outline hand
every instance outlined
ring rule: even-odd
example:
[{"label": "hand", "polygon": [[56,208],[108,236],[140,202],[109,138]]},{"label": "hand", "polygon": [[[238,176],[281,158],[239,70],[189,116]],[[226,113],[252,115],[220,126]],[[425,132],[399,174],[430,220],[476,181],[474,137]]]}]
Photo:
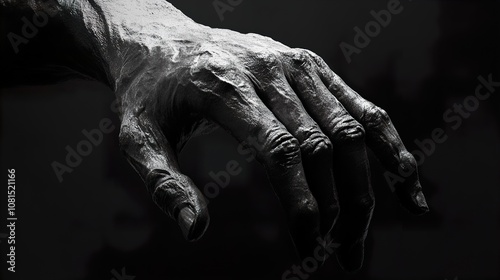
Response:
[{"label": "hand", "polygon": [[310,51],[289,48],[268,38],[253,34],[245,35],[227,30],[200,27],[190,31],[187,39],[169,40],[167,44],[153,47],[133,60],[140,65],[121,87],[122,119],[120,142],[127,157],[144,179],[155,201],[165,212],[178,221],[187,239],[196,240],[202,236],[209,222],[209,216],[203,196],[190,179],[181,173],[176,162],[176,153],[181,144],[195,131],[203,128],[204,119],[218,124],[242,142],[252,137],[262,139],[262,148],[257,150],[257,158],[265,167],[274,188],[285,210],[293,239],[300,255],[307,256],[317,245],[317,237],[331,236],[333,241],[340,244],[337,255],[341,264],[346,270],[356,270],[361,266],[363,255],[363,244],[374,207],[374,198],[370,183],[370,170],[366,152],[366,143],[390,171],[397,172],[398,168],[415,171],[396,191],[404,206],[416,214],[422,214],[428,210],[418,179],[415,160],[402,143],[386,112],[362,98],[333,73],[322,59]]},{"label": "hand", "polygon": [[345,84],[320,57],[307,50],[293,49],[263,36],[209,28],[195,23],[164,1],[151,0],[133,1],[129,7],[113,1],[96,1],[108,5],[95,12],[91,5],[79,7],[85,23],[82,28],[90,29],[98,50],[109,68],[108,75],[115,89],[120,106],[121,127],[120,144],[127,158],[144,180],[156,204],[178,222],[187,240],[198,240],[208,227],[209,217],[204,196],[191,180],[180,171],[177,162],[177,153],[188,138],[211,123],[220,125],[241,142],[254,138],[260,139],[260,148],[256,150],[257,159],[264,165],[276,193],[286,213],[292,238],[301,257],[310,256],[318,246],[326,246],[321,240],[339,244],[337,256],[343,268],[351,271],[360,268],[363,258],[364,242],[375,204],[370,181],[370,169],[366,150],[368,145],[388,170],[394,173],[405,172],[406,180],[395,187],[395,192],[404,206],[415,214],[424,214],[428,209],[418,178],[416,161],[403,145],[386,112],[363,98]]}]

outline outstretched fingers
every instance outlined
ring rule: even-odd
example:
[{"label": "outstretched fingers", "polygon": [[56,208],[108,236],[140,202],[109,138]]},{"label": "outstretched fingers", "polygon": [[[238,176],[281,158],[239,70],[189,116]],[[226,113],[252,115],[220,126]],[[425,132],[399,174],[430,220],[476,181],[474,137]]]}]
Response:
[{"label": "outstretched fingers", "polygon": [[315,55],[311,54],[317,65],[318,74],[330,91],[343,105],[348,112],[352,116],[363,125],[366,131],[367,144],[390,173],[405,179],[398,182],[394,182],[393,190],[398,197],[402,205],[411,212],[418,215],[429,211],[419,180],[417,165],[416,161],[412,154],[408,152],[399,136],[399,135],[386,111],[366,100],[344,83],[340,77],[334,73],[322,59]]},{"label": "outstretched fingers", "polygon": [[370,169],[366,151],[365,138],[365,132],[361,124],[357,121],[346,111],[342,105],[329,91],[315,72],[312,62],[307,53],[300,50],[291,55],[291,63],[294,67],[289,70],[291,83],[308,112],[317,122],[323,131],[330,139],[333,145],[333,167],[339,200],[340,210],[339,220],[332,231],[333,241],[341,246],[337,249],[337,256],[340,264],[345,270],[352,271],[359,269],[362,265],[364,256],[364,242],[369,228],[375,201],[370,180]]},{"label": "outstretched fingers", "polygon": [[208,102],[207,116],[229,132],[239,141],[247,144],[254,143],[253,148],[256,152],[257,158],[265,167],[269,178],[286,214],[291,235],[300,257],[309,256],[317,248],[320,226],[320,215],[317,202],[310,190],[307,183],[302,162],[300,143],[273,114],[265,105],[256,93],[251,82],[239,70],[234,72],[226,73],[213,86],[214,95]]},{"label": "outstretched fingers", "polygon": [[307,182],[312,193],[318,203],[320,214],[320,226],[322,236],[326,236],[331,230],[338,217],[339,211],[339,206],[335,183],[333,176],[333,149],[331,141],[323,132],[317,123],[310,115],[304,107],[300,99],[287,80],[278,58],[271,54],[267,54],[265,61],[267,62],[265,70],[257,71],[263,81],[266,78],[271,81],[264,85],[260,84],[259,96],[264,103],[276,117],[299,142],[301,151],[302,162],[306,176]]}]

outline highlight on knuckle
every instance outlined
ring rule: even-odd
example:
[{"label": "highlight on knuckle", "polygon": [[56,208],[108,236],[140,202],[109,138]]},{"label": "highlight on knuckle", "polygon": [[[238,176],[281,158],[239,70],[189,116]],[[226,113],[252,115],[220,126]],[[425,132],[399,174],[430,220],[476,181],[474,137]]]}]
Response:
[{"label": "highlight on knuckle", "polygon": [[321,56],[320,56],[312,51],[308,50],[305,50],[309,55],[313,61],[319,65],[326,65],[326,63]]},{"label": "highlight on knuckle", "polygon": [[230,69],[231,65],[227,60],[213,56],[208,57],[202,56],[193,64],[192,68],[192,72],[195,76],[198,75],[202,76],[207,75],[214,74],[218,75],[222,74],[226,72]]},{"label": "highlight on knuckle", "polygon": [[383,109],[375,105],[371,104],[368,108],[364,115],[364,121],[368,127],[378,126],[381,125],[387,124],[391,122],[390,118],[387,112]]},{"label": "highlight on knuckle", "polygon": [[347,121],[340,123],[336,129],[334,130],[334,134],[335,144],[341,145],[353,143],[358,143],[364,141],[365,137],[365,131],[362,125],[353,119],[346,120]]},{"label": "highlight on knuckle", "polygon": [[418,174],[417,168],[418,165],[416,160],[414,156],[409,152],[405,150],[401,152],[399,156],[400,160],[399,160],[398,164],[401,169],[400,173],[403,173],[408,174],[407,177],[411,175],[412,174]]},{"label": "highlight on knuckle", "polygon": [[315,226],[318,219],[320,215],[319,209],[316,201],[312,196],[310,197],[303,198],[299,201],[292,207],[292,211],[291,215],[293,219],[301,225],[304,226],[304,224],[311,224],[311,226]]},{"label": "highlight on knuckle", "polygon": [[329,138],[320,131],[315,131],[306,138],[301,145],[302,154],[307,158],[311,160],[334,156],[333,155],[333,147],[331,142]]},{"label": "highlight on knuckle", "polygon": [[223,77],[227,76],[229,73],[237,71],[238,69],[237,65],[235,64],[235,60],[230,57],[226,57],[226,55],[221,54],[214,51],[206,50],[195,57],[191,63],[190,68],[190,75],[194,80],[201,81],[209,81]]},{"label": "highlight on knuckle", "polygon": [[231,98],[235,92],[243,93],[253,89],[253,86],[251,82],[245,74],[243,68],[232,60],[221,57],[216,58],[210,57],[208,58],[203,58],[198,61],[192,66],[191,71],[190,83],[193,88],[194,95],[197,95],[196,98],[200,97],[201,102],[205,102],[205,104],[211,104],[217,100]]},{"label": "highlight on knuckle", "polygon": [[125,124],[121,126],[119,134],[119,147],[122,152],[125,152],[130,149],[133,145],[137,144],[138,140],[138,138],[136,134],[134,129],[131,124]]},{"label": "highlight on knuckle", "polygon": [[293,166],[299,163],[301,159],[300,154],[300,146],[298,140],[293,137],[290,133],[281,131],[276,133],[269,139],[268,148],[269,159],[274,163],[276,163],[284,167]]},{"label": "highlight on knuckle", "polygon": [[258,52],[254,54],[253,55],[258,64],[262,65],[268,69],[274,69],[280,65],[280,61],[277,55],[269,51],[261,51],[263,52]]},{"label": "highlight on knuckle", "polygon": [[308,70],[312,68],[312,58],[310,54],[307,50],[301,49],[294,49],[294,50],[291,54],[291,59],[293,66],[294,66],[301,69],[306,69]]}]

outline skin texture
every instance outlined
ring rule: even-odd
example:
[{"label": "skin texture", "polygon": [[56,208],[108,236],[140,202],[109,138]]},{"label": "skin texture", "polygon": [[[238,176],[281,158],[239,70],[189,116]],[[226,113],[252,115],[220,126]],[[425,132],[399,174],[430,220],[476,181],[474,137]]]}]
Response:
[{"label": "skin texture", "polygon": [[416,161],[405,148],[386,112],[360,96],[343,82],[320,57],[308,50],[290,48],[267,37],[207,27],[194,22],[167,2],[161,0],[25,1],[21,2],[0,0],[2,9],[33,12],[56,11],[53,23],[67,31],[65,50],[75,57],[85,57],[78,64],[61,58],[63,65],[106,83],[114,89],[119,104],[121,121],[120,144],[125,156],[143,179],[155,203],[178,223],[187,240],[198,240],[209,225],[209,215],[203,195],[189,178],[180,171],[176,156],[186,141],[196,133],[218,124],[241,142],[247,143],[250,138],[257,138],[261,147],[256,150],[257,159],[265,166],[270,180],[286,214],[291,235],[300,257],[309,257],[318,245],[318,237],[338,244],[337,257],[343,269],[353,271],[362,267],[364,243],[375,203],[370,181],[370,168],[367,156],[367,147],[371,148],[384,166],[393,173],[400,174],[401,170],[410,175],[395,187],[395,192],[404,207],[417,215],[429,211],[418,178]]}]

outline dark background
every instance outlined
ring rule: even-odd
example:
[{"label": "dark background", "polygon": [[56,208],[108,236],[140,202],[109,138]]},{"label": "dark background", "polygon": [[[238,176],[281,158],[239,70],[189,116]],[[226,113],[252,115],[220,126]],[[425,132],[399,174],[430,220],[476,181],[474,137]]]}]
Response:
[{"label": "dark background", "polygon": [[[354,275],[341,272],[333,257],[311,279],[478,279],[500,279],[500,212],[499,208],[500,188],[500,88],[454,131],[443,119],[443,113],[474,93],[480,75],[500,81],[499,63],[500,1],[402,1],[403,9],[360,54],[352,55],[352,63],[348,64],[339,47],[342,40],[352,45],[355,25],[363,28],[372,18],[369,11],[385,9],[389,1],[325,1],[245,0],[220,20],[210,1],[174,0],[173,4],[195,20],[207,25],[267,35],[290,46],[310,49],[319,54],[348,84],[367,98],[388,111],[409,150],[416,150],[415,139],[429,138],[435,127],[447,130],[448,140],[437,146],[420,167],[422,184],[432,212],[422,217],[413,217],[401,209],[386,185],[381,168],[376,160],[372,161],[373,179],[377,202],[372,228],[368,236],[366,262],[362,270]],[[83,139],[82,129],[95,129],[103,118],[111,118],[116,128],[120,123],[110,109],[114,94],[101,83],[78,80],[71,80],[57,85],[7,87],[1,90],[1,161],[2,183],[7,181],[7,168],[16,168],[17,186],[17,272],[14,277],[5,270],[6,242],[1,243],[2,279],[77,280],[112,280],[112,269],[120,272],[123,268],[137,280],[168,279],[279,279],[294,261],[292,244],[288,236],[283,214],[260,166],[254,162],[249,163],[236,152],[237,143],[222,131],[191,139],[180,157],[182,169],[200,187],[212,181],[208,173],[224,170],[228,161],[235,160],[243,167],[243,173],[232,178],[229,186],[210,202],[211,224],[203,239],[195,243],[185,242],[176,224],[161,213],[150,199],[140,179],[118,151],[117,128],[76,168],[59,183],[51,167],[53,161],[64,162],[66,145],[74,147]],[[2,189],[1,220],[5,221],[6,189]],[[2,225],[0,233],[7,232]]]}]

